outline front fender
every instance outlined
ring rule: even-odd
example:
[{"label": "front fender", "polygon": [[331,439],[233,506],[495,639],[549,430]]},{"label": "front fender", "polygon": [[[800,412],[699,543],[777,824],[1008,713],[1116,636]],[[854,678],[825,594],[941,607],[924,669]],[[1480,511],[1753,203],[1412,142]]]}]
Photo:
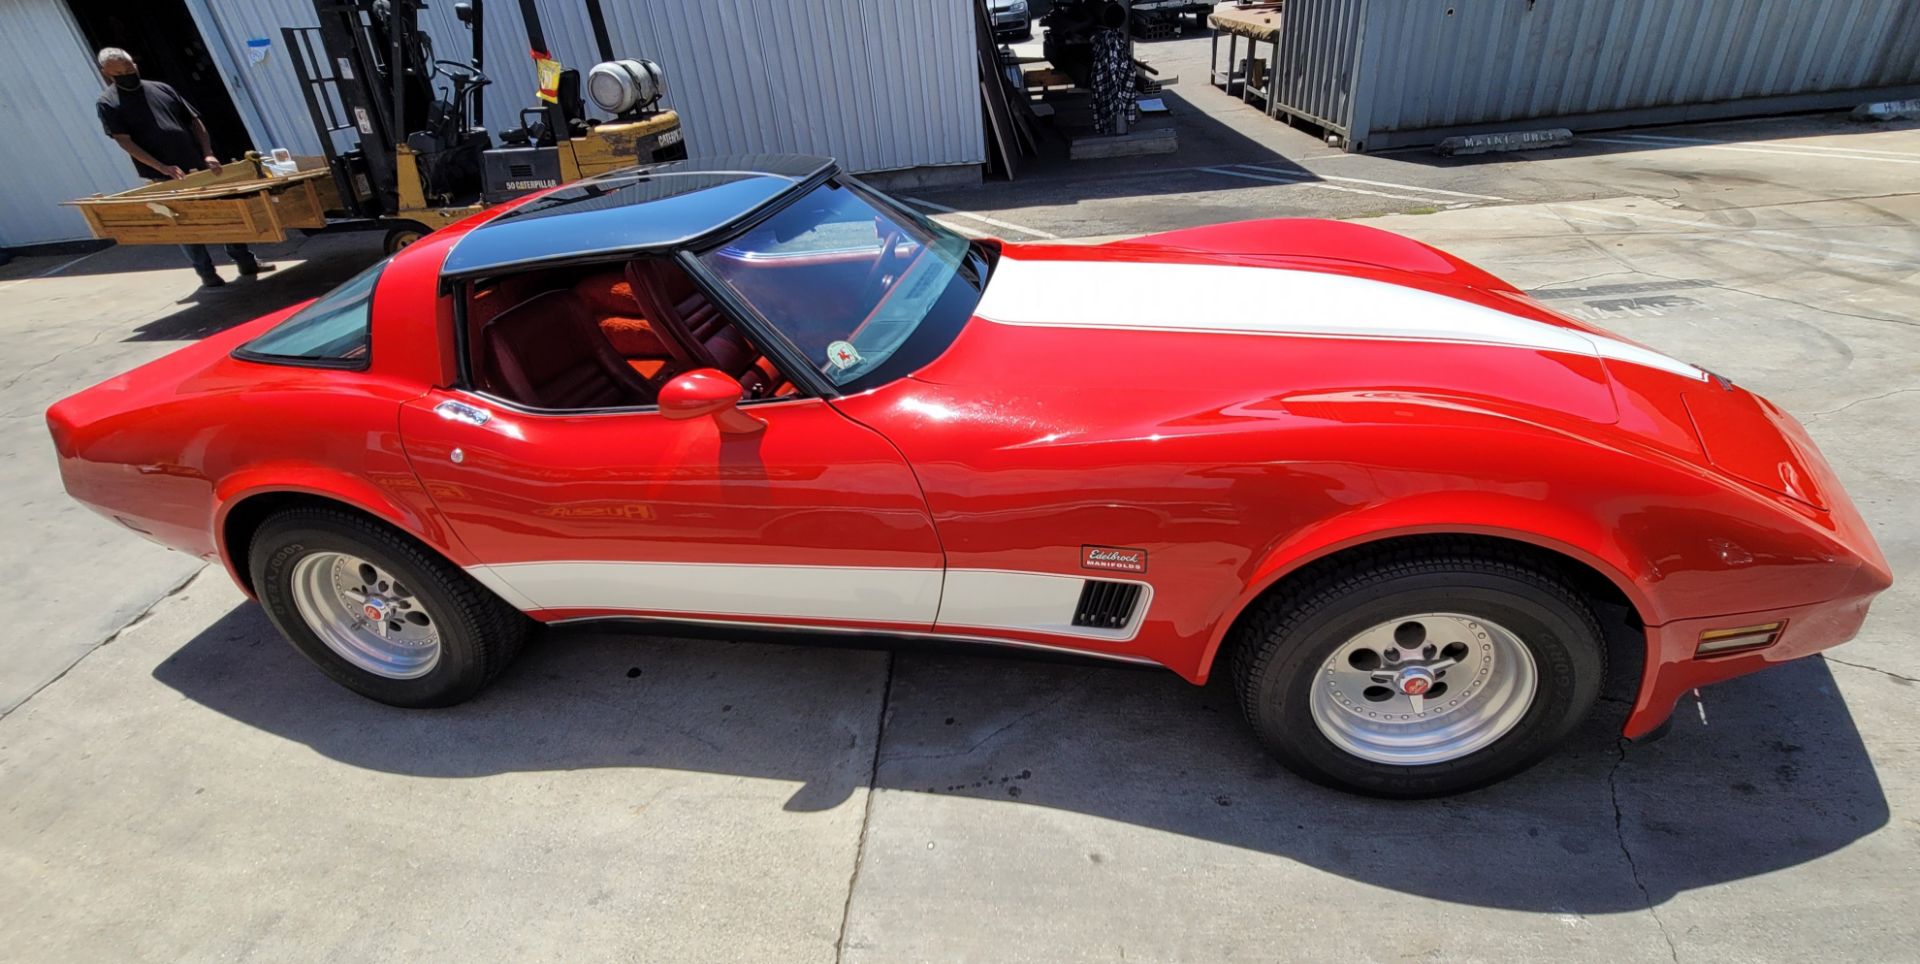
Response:
[{"label": "front fender", "polygon": [[1320,559],[1351,548],[1407,536],[1438,535],[1472,535],[1506,539],[1535,546],[1582,562],[1617,587],[1649,626],[1666,620],[1657,600],[1643,585],[1648,573],[1632,552],[1599,519],[1548,503],[1488,492],[1440,492],[1411,496],[1330,518],[1278,538],[1256,557],[1242,591],[1216,625],[1200,662],[1202,679],[1211,671],[1213,661],[1232,626],[1253,601],[1291,574]]}]

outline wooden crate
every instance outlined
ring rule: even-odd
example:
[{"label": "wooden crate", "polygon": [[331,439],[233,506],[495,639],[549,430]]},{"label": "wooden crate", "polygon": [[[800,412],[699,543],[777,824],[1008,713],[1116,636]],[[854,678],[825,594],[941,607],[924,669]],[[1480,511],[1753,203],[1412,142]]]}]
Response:
[{"label": "wooden crate", "polygon": [[266,243],[283,241],[292,229],[325,227],[328,212],[341,208],[337,190],[323,158],[298,157],[299,171],[285,177],[266,171],[254,154],[247,159],[228,164],[218,176],[209,171],[195,172],[182,179],[154,183],[120,193],[64,202],[81,210],[94,236],[129,244]]}]

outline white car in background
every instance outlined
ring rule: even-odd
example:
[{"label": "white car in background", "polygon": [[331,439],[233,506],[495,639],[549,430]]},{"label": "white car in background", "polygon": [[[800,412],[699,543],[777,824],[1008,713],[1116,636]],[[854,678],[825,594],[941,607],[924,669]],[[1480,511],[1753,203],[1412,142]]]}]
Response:
[{"label": "white car in background", "polygon": [[990,0],[995,39],[1029,40],[1032,38],[1032,21],[1028,0]]}]

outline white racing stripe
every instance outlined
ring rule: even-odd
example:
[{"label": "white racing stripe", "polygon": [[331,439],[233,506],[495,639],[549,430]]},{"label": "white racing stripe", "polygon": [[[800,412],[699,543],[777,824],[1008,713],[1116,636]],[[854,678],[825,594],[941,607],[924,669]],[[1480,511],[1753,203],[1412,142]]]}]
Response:
[{"label": "white racing stripe", "polygon": [[1324,272],[1225,265],[1022,260],[1002,257],[974,314],[989,321],[1020,326],[1169,331],[1458,343],[1564,352],[1632,363],[1702,380],[1708,376],[1700,369],[1637,345],[1515,315],[1412,287]]},{"label": "white racing stripe", "polygon": [[1144,590],[1126,627],[1115,629],[1071,625],[1082,588],[1088,578],[1119,582],[1106,573],[1076,576],[1014,571],[957,569],[948,571],[937,623],[942,628],[973,629],[1015,629],[1064,636],[1077,636],[1123,641],[1133,639],[1144,621],[1141,617],[1151,603],[1152,585],[1139,581]]},{"label": "white racing stripe", "polygon": [[1071,622],[1087,579],[1115,581],[1109,573],[1091,573],[1085,576],[999,570],[596,561],[553,561],[474,566],[466,571],[512,604],[526,611],[571,610],[649,613],[712,621],[730,616],[882,624],[918,624],[967,631],[1011,630],[1057,636],[1126,641],[1136,636],[1152,598],[1152,585],[1140,581],[1143,591],[1126,628],[1077,627]]},{"label": "white racing stripe", "polygon": [[939,608],[942,571],[938,569],[667,563],[612,561],[517,562],[468,569],[484,585],[506,584],[519,597],[542,609],[602,609],[676,613],[856,620],[870,622],[931,623]]}]

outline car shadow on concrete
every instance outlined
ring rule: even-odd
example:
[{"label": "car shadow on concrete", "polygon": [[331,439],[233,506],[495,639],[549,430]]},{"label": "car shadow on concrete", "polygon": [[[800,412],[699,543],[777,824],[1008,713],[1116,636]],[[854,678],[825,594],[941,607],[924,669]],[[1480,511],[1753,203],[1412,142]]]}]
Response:
[{"label": "car shadow on concrete", "polygon": [[[218,288],[195,288],[177,303],[175,309],[137,327],[122,340],[128,342],[196,340],[318,296],[349,279],[383,257],[377,240],[367,241],[368,234],[309,239],[298,247],[299,259],[273,262],[274,255],[263,252],[260,257],[276,264],[276,269],[252,278],[238,276],[236,268],[222,256],[216,266],[226,283]],[[176,258],[185,261],[175,252],[168,252]]]},{"label": "car shadow on concrete", "polygon": [[[1421,803],[1370,800],[1323,789],[1289,774],[1256,746],[1222,682],[1198,689],[1162,672],[937,649],[868,650],[675,639],[596,629],[547,632],[478,700],[442,711],[403,711],[366,701],[329,682],[280,639],[254,604],[228,613],[156,668],[154,678],[197,703],[351,766],[410,776],[461,778],[508,772],[614,767],[711,772],[799,783],[785,810],[811,811],[843,803],[872,773],[879,790],[959,796],[1078,813],[1275,856],[1394,891],[1486,907],[1585,914],[1639,910],[1683,892],[1777,871],[1833,853],[1887,823],[1888,804],[1847,709],[1822,661],[1811,658],[1718,686],[1683,704],[1673,732],[1658,742],[1624,745],[1615,738],[1624,707],[1610,700],[1568,745],[1540,766],[1493,788]],[[870,758],[874,726],[881,726],[877,767]]]}]

